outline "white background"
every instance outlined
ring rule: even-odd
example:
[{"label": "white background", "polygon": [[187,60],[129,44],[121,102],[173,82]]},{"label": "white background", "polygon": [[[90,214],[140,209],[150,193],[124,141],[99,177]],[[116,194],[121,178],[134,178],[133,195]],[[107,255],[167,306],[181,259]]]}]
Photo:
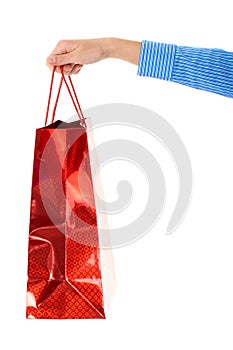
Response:
[{"label": "white background", "polygon": [[[133,103],[152,109],[173,125],[185,143],[192,162],[194,181],[193,195],[188,214],[180,227],[170,236],[164,235],[171,211],[168,190],[167,206],[157,227],[136,243],[114,251],[117,289],[107,320],[37,321],[25,320],[25,305],[28,229],[32,167],[35,129],[43,125],[50,78],[50,72],[45,65],[46,58],[60,39],[91,38],[112,36],[138,40],[144,39],[191,46],[216,47],[233,51],[231,2],[226,0],[219,2],[207,0],[175,1],[169,0],[136,2],[132,1],[38,1],[6,1],[0,10],[1,36],[1,188],[1,241],[0,250],[1,286],[0,306],[1,328],[1,348],[12,349],[16,346],[25,349],[157,349],[162,350],[233,349],[233,285],[232,281],[233,263],[232,213],[233,183],[232,151],[233,101],[227,98],[162,81],[137,77],[137,67],[115,60],[104,61],[84,68],[75,81],[83,109],[104,103],[117,102]],[[59,110],[63,118],[73,115],[72,105],[62,101]],[[172,179],[166,174],[170,189],[177,186],[177,178]]]}]

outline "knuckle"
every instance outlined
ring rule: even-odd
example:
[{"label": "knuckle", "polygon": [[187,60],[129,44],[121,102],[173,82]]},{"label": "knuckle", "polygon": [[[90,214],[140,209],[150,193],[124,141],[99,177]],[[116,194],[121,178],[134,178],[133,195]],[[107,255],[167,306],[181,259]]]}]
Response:
[{"label": "knuckle", "polygon": [[59,39],[57,46],[57,47],[61,49],[65,46],[66,40],[62,40],[64,39],[60,40]]},{"label": "knuckle", "polygon": [[58,45],[62,47],[62,45],[63,47],[66,43],[68,41],[63,39],[59,41],[58,44]]}]

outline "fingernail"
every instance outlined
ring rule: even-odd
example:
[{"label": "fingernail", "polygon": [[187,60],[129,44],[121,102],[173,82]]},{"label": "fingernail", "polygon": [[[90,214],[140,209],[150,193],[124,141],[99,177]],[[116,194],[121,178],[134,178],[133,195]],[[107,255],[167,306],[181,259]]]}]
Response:
[{"label": "fingernail", "polygon": [[47,61],[48,59],[48,63],[53,64],[54,64],[56,60],[55,59],[55,58],[51,56],[49,57],[48,57]]},{"label": "fingernail", "polygon": [[81,68],[79,67],[75,67],[72,71],[73,75],[74,74],[80,73],[79,72]]}]

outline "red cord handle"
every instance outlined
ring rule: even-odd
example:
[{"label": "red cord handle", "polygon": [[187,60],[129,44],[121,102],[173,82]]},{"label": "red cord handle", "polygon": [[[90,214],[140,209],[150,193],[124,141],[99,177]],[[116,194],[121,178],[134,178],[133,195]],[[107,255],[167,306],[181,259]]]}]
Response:
[{"label": "red cord handle", "polygon": [[[84,116],[75,90],[74,87],[71,77],[69,75],[69,82],[70,80],[71,89],[70,89],[69,85],[68,84],[63,71],[63,67],[62,66],[60,67],[61,73],[61,78],[55,103],[54,106],[51,123],[55,122],[54,121],[57,106],[63,82],[64,81],[73,103],[79,119],[82,123],[83,126],[86,127],[86,124]],[[46,113],[45,124],[45,127],[47,124],[49,113],[53,84],[56,67],[55,65],[52,72],[52,76],[50,86],[48,101],[47,109]],[[71,90],[72,88],[74,96],[73,98]]]}]

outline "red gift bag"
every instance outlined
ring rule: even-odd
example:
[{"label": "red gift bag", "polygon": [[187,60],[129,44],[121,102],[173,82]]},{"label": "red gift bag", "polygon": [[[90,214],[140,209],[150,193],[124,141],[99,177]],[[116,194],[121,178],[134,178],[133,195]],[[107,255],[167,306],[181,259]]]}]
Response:
[{"label": "red gift bag", "polygon": [[[105,318],[101,269],[97,219],[89,155],[86,125],[70,76],[69,79],[74,98],[62,70],[60,84],[52,118],[52,123],[46,127],[48,115],[55,69],[53,69],[45,126],[36,130],[32,186],[28,257],[28,273],[26,317],[40,319],[56,319]],[[55,111],[63,82],[66,84],[77,113],[80,120],[70,123],[59,121],[54,122]]]}]

